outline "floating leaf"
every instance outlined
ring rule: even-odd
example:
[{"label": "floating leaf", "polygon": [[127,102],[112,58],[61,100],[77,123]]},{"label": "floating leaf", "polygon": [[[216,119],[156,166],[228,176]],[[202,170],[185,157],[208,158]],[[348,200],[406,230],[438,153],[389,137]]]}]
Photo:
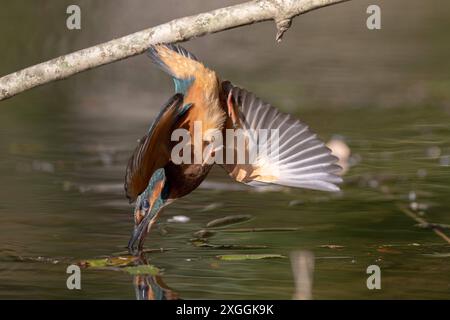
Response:
[{"label": "floating leaf", "polygon": [[272,228],[245,228],[227,229],[221,230],[219,231],[226,232],[237,232],[235,233],[244,232],[282,232],[297,231],[301,229],[297,227],[274,227]]},{"label": "floating leaf", "polygon": [[219,249],[235,249],[239,250],[244,249],[263,249],[267,248],[267,246],[261,245],[245,245],[225,244],[214,244],[208,243],[204,241],[199,240],[195,240],[191,243],[196,247],[208,248]]},{"label": "floating leaf", "polygon": [[114,267],[122,267],[127,266],[132,263],[136,261],[139,257],[129,256],[126,256],[122,257],[112,257],[99,259],[95,259],[87,260],[79,262],[78,266],[85,268],[93,268]]},{"label": "floating leaf", "polygon": [[323,245],[319,246],[322,248],[337,249],[341,249],[345,247],[341,245],[328,244],[327,245]]},{"label": "floating leaf", "polygon": [[[178,250],[177,248],[151,248],[147,249],[143,249],[142,252],[143,253],[165,253],[163,252]],[[113,253],[115,255],[126,255],[130,252],[128,251],[122,251]]]},{"label": "floating leaf", "polygon": [[216,257],[219,259],[225,261],[234,261],[253,260],[269,259],[280,258],[286,258],[285,256],[278,254],[237,254],[233,255],[220,255]]},{"label": "floating leaf", "polygon": [[349,256],[321,256],[319,257],[314,258],[316,259],[353,259],[353,257]]},{"label": "floating leaf", "polygon": [[102,267],[106,266],[107,262],[108,259],[106,258],[102,259],[94,259],[82,261],[81,261],[77,264],[81,267],[86,268],[90,267],[95,268]]},{"label": "floating leaf", "polygon": [[250,215],[231,215],[233,216],[228,216],[210,221],[211,222],[207,223],[206,227],[211,228],[216,227],[220,227],[232,224],[241,223],[249,220],[253,217]]},{"label": "floating leaf", "polygon": [[151,275],[159,275],[160,273],[160,269],[152,265],[140,265],[136,266],[131,266],[123,268],[124,271],[132,275],[144,275],[142,274]]}]

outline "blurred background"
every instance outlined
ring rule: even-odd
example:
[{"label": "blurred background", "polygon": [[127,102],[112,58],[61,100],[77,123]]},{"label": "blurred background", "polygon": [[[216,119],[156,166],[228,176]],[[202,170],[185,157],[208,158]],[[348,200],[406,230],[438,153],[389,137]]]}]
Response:
[{"label": "blurred background", "polygon": [[[450,2],[417,0],[373,1],[359,0],[321,9],[296,18],[280,45],[275,42],[275,28],[272,22],[261,23],[191,40],[183,45],[226,79],[253,92],[282,110],[294,114],[307,123],[326,141],[332,141],[347,153],[345,162],[348,167],[342,192],[336,195],[309,191],[279,189],[256,191],[231,182],[220,168],[214,171],[203,186],[187,197],[166,208],[158,226],[147,239],[147,248],[174,249],[150,255],[151,263],[164,270],[161,278],[182,298],[249,298],[290,299],[296,291],[289,259],[222,261],[217,256],[227,254],[258,253],[288,256],[293,250],[308,249],[316,256],[312,298],[324,299],[331,298],[450,298],[449,244],[405,213],[439,224],[448,236],[450,202],[448,198],[450,171]],[[132,229],[132,209],[125,198],[122,183],[127,159],[165,100],[172,94],[172,82],[143,55],[86,72],[21,94],[0,104],[0,298],[134,298],[133,277],[123,272],[85,270],[82,274],[82,291],[69,291],[66,287],[66,266],[81,260],[109,256],[123,251]],[[0,13],[0,76],[34,64],[177,18],[238,3],[243,1],[158,0],[36,1],[2,1]],[[254,217],[241,228],[296,228],[285,232],[219,232],[201,245],[190,239],[211,220],[233,214],[246,214]],[[81,6],[82,30],[66,29],[66,7],[72,4]],[[382,290],[368,290],[366,268],[373,264],[379,265],[382,273]],[[368,30],[366,9],[371,3],[381,6],[381,30]],[[189,222],[177,223],[171,216],[188,216]]]}]

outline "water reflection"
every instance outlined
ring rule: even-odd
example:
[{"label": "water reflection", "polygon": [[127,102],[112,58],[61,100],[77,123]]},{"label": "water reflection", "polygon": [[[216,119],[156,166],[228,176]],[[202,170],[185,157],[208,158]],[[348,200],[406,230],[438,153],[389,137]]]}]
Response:
[{"label": "water reflection", "polygon": [[[326,139],[338,133],[351,149],[348,172],[342,194],[334,198],[298,190],[270,190],[266,193],[231,183],[221,172],[214,174],[194,193],[167,210],[160,222],[168,232],[153,233],[148,241],[155,248],[176,248],[172,251],[151,253],[152,263],[164,268],[163,281],[160,275],[131,275],[122,272],[98,272],[84,271],[82,298],[129,298],[132,293],[131,277],[139,298],[176,296],[163,282],[169,283],[183,299],[256,299],[292,298],[293,283],[288,260],[217,261],[216,256],[246,252],[289,256],[289,252],[303,248],[316,252],[313,298],[449,298],[449,245],[429,229],[438,227],[448,234],[449,217],[450,108],[448,19],[444,10],[432,10],[438,1],[401,0],[383,2],[387,15],[381,32],[368,32],[360,18],[369,1],[354,2],[301,17],[281,46],[268,41],[274,25],[267,23],[197,39],[186,44],[227,77],[251,88],[286,111],[294,112]],[[131,230],[131,210],[123,194],[123,173],[136,136],[146,129],[170,89],[145,57],[137,57],[34,90],[1,103],[0,132],[0,176],[3,182],[0,197],[0,298],[80,298],[65,287],[65,267],[54,261],[77,261],[84,258],[102,256],[123,248]],[[64,17],[65,4],[34,5],[17,1],[5,2],[0,13],[0,34],[10,40],[1,42],[5,56],[0,63],[0,73],[4,74],[46,59],[180,16],[224,5],[223,1],[195,1],[188,7],[174,4],[175,0],[156,6],[151,1],[135,0],[119,4],[103,0],[101,4],[84,3],[85,11],[101,20],[86,21],[81,33],[67,33],[60,26],[64,19],[41,20],[41,16]],[[216,232],[210,241],[192,242],[192,235],[214,219],[243,213],[255,216],[250,225],[232,229],[250,229],[289,228],[293,231],[247,232],[240,230]],[[380,292],[367,291],[365,268],[375,263],[381,266],[386,284]],[[399,202],[427,222],[419,225],[398,208]],[[191,219],[185,224],[166,221],[174,216],[186,216]],[[31,35],[23,20],[35,22],[36,30]],[[120,16],[125,23],[111,25]],[[450,7],[450,2],[442,2],[439,7]],[[24,18],[10,21],[13,15]],[[36,14],[36,5],[43,13]],[[194,235],[205,237],[207,232]]]},{"label": "water reflection", "polygon": [[[162,276],[158,275],[153,275],[143,274],[141,275],[135,275],[133,278],[133,283],[137,300],[180,300],[178,293],[169,288],[163,280]],[[149,265],[146,257],[142,255],[139,261],[139,265]]]}]

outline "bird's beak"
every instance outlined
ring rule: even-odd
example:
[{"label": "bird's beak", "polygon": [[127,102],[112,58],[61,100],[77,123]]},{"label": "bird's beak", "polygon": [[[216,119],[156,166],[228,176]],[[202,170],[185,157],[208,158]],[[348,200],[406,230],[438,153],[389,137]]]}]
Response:
[{"label": "bird's beak", "polygon": [[132,235],[128,243],[128,247],[130,254],[134,255],[138,254],[143,245],[144,240],[147,232],[149,221],[150,220],[143,218],[139,224],[135,225]]},{"label": "bird's beak", "polygon": [[137,207],[135,210],[135,226],[131,237],[128,244],[128,247],[130,254],[134,255],[138,254],[142,250],[145,238],[152,225],[155,223],[161,210],[164,205],[164,202],[161,198],[161,188],[156,188],[149,196],[148,200],[150,205],[147,210]]},{"label": "bird's beak", "polygon": [[142,250],[145,238],[149,230],[155,221],[161,208],[154,208],[150,207],[152,208],[146,212],[144,216],[139,223],[135,225],[133,232],[128,244],[129,253],[134,255],[138,253]]}]

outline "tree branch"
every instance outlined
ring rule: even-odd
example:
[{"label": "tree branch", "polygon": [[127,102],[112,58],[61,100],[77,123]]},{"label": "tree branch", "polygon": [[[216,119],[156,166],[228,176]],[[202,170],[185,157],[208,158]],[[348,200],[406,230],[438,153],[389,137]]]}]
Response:
[{"label": "tree branch", "polygon": [[277,29],[276,41],[280,41],[286,30],[290,27],[292,18],[315,9],[343,2],[349,0],[254,0],[245,3],[191,16],[178,19],[101,44],[65,55],[27,68],[0,78],[0,101],[8,98],[35,87],[54,81],[66,78],[81,72],[143,53],[151,44],[179,42],[204,35],[263,21],[271,20],[275,21]]}]

